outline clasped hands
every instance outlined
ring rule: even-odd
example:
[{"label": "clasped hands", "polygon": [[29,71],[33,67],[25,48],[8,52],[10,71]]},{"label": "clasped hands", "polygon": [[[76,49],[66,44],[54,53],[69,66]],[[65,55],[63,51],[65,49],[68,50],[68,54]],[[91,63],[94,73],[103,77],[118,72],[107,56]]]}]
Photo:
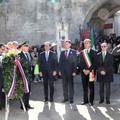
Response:
[{"label": "clasped hands", "polygon": [[[53,71],[53,76],[56,76],[57,74],[57,72],[55,71]],[[40,77],[44,76],[43,75],[42,72],[39,73]]]},{"label": "clasped hands", "polygon": [[106,72],[102,70],[101,72],[100,70],[101,75],[105,75],[106,73]]},{"label": "clasped hands", "polygon": [[[76,76],[76,73],[73,72],[72,75],[73,77]],[[61,76],[61,72],[59,72],[60,77]]]},{"label": "clasped hands", "polygon": [[84,69],[83,71],[85,75],[88,75],[90,72],[90,70],[86,70]]}]

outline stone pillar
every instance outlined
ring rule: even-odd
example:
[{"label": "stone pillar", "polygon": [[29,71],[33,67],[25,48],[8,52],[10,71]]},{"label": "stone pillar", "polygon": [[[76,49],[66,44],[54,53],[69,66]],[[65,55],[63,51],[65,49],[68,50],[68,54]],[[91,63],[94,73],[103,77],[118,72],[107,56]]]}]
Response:
[{"label": "stone pillar", "polygon": [[67,38],[68,40],[68,23],[56,23],[56,38],[57,46],[58,60],[60,56],[60,53],[63,49],[64,51],[64,39],[61,38],[64,36],[66,40]]}]

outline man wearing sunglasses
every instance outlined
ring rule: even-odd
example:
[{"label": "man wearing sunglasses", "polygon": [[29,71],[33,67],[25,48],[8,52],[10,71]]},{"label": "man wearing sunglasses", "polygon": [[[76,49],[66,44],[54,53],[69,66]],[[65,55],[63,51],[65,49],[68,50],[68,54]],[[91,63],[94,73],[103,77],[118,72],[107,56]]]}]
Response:
[{"label": "man wearing sunglasses", "polygon": [[113,82],[113,56],[107,51],[108,47],[107,43],[102,43],[101,46],[101,52],[97,54],[97,82],[99,82],[99,91],[100,99],[99,103],[102,104],[104,101],[104,87],[106,92],[105,94],[106,100],[106,104],[110,104],[110,83]]}]

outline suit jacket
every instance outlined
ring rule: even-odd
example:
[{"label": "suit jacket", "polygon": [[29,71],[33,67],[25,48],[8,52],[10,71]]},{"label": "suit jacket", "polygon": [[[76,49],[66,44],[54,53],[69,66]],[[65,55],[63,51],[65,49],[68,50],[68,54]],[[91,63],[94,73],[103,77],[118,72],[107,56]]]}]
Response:
[{"label": "suit jacket", "polygon": [[[105,82],[113,82],[113,57],[108,51],[106,54],[104,62],[103,63],[102,52],[101,52],[97,54],[97,60],[96,58],[97,62],[97,81],[100,82],[104,81]],[[106,75],[104,76],[100,74],[100,71],[103,70],[106,72]]]},{"label": "suit jacket", "polygon": [[0,89],[2,89],[2,63],[0,61]]},{"label": "suit jacket", "polygon": [[67,59],[65,55],[65,51],[62,51],[60,56],[59,63],[59,70],[61,73],[66,72],[70,73],[71,75],[73,72],[76,73],[77,65],[77,55],[75,50],[70,49]]},{"label": "suit jacket", "polygon": [[30,58],[28,62],[28,60],[23,52],[22,51],[17,55],[19,55],[21,60],[26,63],[27,66],[29,71],[29,74],[31,74],[31,57],[29,53],[29,58]]},{"label": "suit jacket", "polygon": [[43,73],[48,72],[52,73],[53,71],[57,71],[57,58],[55,53],[51,51],[49,53],[48,63],[46,60],[45,53],[45,51],[40,54],[39,63],[39,71]]},{"label": "suit jacket", "polygon": [[82,74],[84,74],[83,71],[84,69],[92,71],[92,70],[96,70],[96,59],[97,55],[96,51],[95,51],[91,49],[90,50],[88,54],[91,61],[91,65],[92,64],[90,68],[87,67],[86,63],[82,54],[81,52],[80,55],[80,69]]}]

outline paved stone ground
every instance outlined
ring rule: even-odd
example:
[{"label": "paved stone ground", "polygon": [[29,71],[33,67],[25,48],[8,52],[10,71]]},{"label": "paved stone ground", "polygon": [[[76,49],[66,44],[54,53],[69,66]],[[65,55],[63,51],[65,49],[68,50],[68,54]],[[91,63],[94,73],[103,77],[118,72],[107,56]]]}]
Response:
[{"label": "paved stone ground", "polygon": [[[99,88],[98,83],[95,83],[95,99],[94,106],[90,107],[89,105],[85,105],[83,106],[79,104],[82,102],[82,95],[83,97],[82,89],[81,80],[80,76],[77,76],[76,75],[74,84],[75,90],[74,104],[69,104],[69,102],[65,103],[66,104],[61,103],[62,98],[63,100],[62,90],[62,86],[61,79],[57,80],[55,83],[55,88],[54,103],[47,102],[47,103],[42,102],[44,98],[43,89],[42,83],[32,83],[32,92],[31,96],[30,101],[31,106],[34,106],[34,109],[29,111],[25,112],[20,109],[20,105],[19,101],[14,100],[10,101],[10,110],[9,119],[7,120],[120,120],[120,74],[116,74],[118,75],[114,75],[115,81],[116,82],[112,83],[111,94],[111,103],[112,104],[108,105],[105,103],[101,104],[101,105],[97,102],[99,102],[99,94],[98,90]],[[4,108],[1,112],[0,110],[0,120],[4,120],[5,112]]]}]

